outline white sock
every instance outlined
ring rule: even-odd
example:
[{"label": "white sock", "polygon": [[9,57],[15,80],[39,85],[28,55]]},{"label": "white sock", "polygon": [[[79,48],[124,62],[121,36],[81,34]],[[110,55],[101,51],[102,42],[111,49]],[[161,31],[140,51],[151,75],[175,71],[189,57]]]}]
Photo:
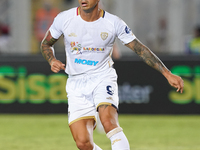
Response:
[{"label": "white sock", "polygon": [[101,148],[94,143],[94,145],[93,150],[103,150]]},{"label": "white sock", "polygon": [[112,150],[130,150],[130,148],[128,140],[123,132],[122,128],[120,127],[118,127],[114,129],[107,133],[107,137],[111,140],[111,144]]}]

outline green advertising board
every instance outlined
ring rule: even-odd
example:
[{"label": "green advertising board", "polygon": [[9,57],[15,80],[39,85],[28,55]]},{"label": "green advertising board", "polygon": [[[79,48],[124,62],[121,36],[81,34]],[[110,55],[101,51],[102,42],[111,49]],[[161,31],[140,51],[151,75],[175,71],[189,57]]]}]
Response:
[{"label": "green advertising board", "polygon": [[[164,63],[171,71],[173,73],[182,77],[184,81],[184,90],[182,94],[176,92],[176,89],[172,88],[162,74],[147,65],[141,61],[127,60],[115,61],[114,66],[117,72],[118,76],[119,109],[119,113],[151,114],[200,114],[200,60],[189,59],[185,60],[181,57],[178,57],[173,60],[165,60]],[[66,88],[65,88],[68,76],[63,70],[56,74],[51,71],[48,63],[43,58],[39,59],[35,56],[30,56],[30,58],[15,57],[13,60],[5,59],[0,59],[0,113],[67,113],[68,107]],[[180,61],[173,61],[178,59]]]},{"label": "green advertising board", "polygon": [[67,103],[67,98],[65,88],[66,83],[67,79],[67,75],[62,73],[55,74],[45,75],[41,73],[27,74],[27,68],[24,66],[17,67],[7,66],[0,66],[0,103],[3,104],[10,104],[16,102],[23,104],[26,103],[39,104],[47,102],[47,101],[53,104],[63,103]]},{"label": "green advertising board", "polygon": [[186,65],[178,65],[176,66],[175,66],[171,69],[172,73],[176,74],[177,75],[182,76],[182,77],[184,81],[184,93],[182,94],[177,93],[173,91],[172,90],[169,94],[169,98],[173,103],[182,104],[187,104],[193,102],[200,104],[200,65],[198,66],[191,67]]}]

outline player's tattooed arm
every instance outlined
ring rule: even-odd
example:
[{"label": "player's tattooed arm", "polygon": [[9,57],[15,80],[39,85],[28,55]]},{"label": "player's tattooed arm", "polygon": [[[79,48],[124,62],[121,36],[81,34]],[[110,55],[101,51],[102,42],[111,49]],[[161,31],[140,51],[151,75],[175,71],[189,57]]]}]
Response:
[{"label": "player's tattooed arm", "polygon": [[177,92],[183,92],[184,84],[184,83],[181,77],[178,76],[171,73],[167,68],[161,61],[149,48],[144,45],[137,39],[134,40],[128,44],[126,44],[126,46],[133,50],[136,54],[140,56],[143,60],[147,64],[160,72],[166,77],[170,85],[176,88],[177,88]]},{"label": "player's tattooed arm", "polygon": [[42,42],[41,43],[41,52],[43,56],[48,62],[50,64],[53,59],[55,59],[53,45],[56,43],[57,39],[54,39],[51,35],[49,31],[48,30]]},{"label": "player's tattooed arm", "polygon": [[128,44],[126,44],[126,46],[133,50],[138,56],[142,58],[145,63],[162,73],[166,72],[166,71],[168,72],[169,71],[159,58],[147,47],[143,44],[137,39],[134,40]]}]

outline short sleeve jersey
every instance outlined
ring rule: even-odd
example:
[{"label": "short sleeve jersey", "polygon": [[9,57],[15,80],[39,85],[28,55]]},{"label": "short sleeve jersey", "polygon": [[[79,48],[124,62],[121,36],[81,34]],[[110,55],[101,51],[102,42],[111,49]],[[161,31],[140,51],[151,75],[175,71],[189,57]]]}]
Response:
[{"label": "short sleeve jersey", "polygon": [[117,36],[121,40],[123,44],[128,44],[136,38],[129,27],[126,24],[126,23],[116,16],[102,10],[101,11],[102,16],[97,20],[92,22],[88,22],[83,20],[80,15],[79,7],[77,8],[73,8],[69,10],[62,12],[56,16],[53,23],[49,29],[51,34],[53,38],[58,39],[62,35],[64,35],[64,40],[66,55],[66,68],[65,72],[70,75],[77,75],[86,73],[87,74],[94,73],[106,70],[110,67],[112,67],[113,63],[111,56],[114,42]]}]

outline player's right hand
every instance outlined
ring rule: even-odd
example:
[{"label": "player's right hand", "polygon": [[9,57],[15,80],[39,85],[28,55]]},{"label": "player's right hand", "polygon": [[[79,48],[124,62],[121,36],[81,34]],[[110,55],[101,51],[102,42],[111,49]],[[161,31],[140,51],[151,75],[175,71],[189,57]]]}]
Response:
[{"label": "player's right hand", "polygon": [[55,73],[57,73],[61,70],[65,70],[65,64],[64,64],[60,61],[56,59],[53,59],[50,64],[51,68],[51,70]]}]

